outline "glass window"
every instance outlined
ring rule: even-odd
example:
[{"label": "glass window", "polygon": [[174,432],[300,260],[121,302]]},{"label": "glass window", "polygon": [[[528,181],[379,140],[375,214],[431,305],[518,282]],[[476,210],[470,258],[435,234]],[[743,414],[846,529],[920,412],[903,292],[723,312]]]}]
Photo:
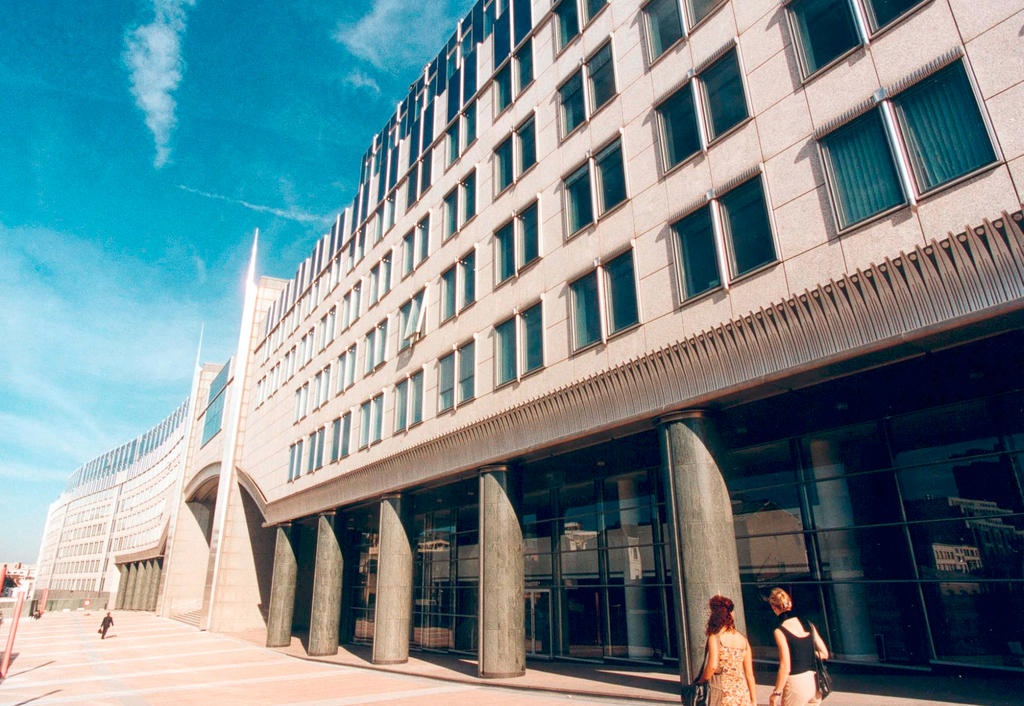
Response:
[{"label": "glass window", "polygon": [[597,279],[597,272],[594,271],[570,284],[571,291],[574,331],[573,343],[576,350],[601,340],[601,334]]},{"label": "glass window", "polygon": [[513,147],[512,138],[510,135],[496,147],[494,151],[495,157],[495,175],[496,183],[495,190],[498,194],[513,183]]},{"label": "glass window", "polygon": [[460,273],[459,280],[461,284],[461,294],[459,306],[460,310],[472,304],[475,300],[475,251],[470,251],[463,256],[459,262],[459,267]]},{"label": "glass window", "polygon": [[748,117],[737,54],[735,50],[731,50],[701,73],[700,80],[703,87],[708,113],[709,139],[714,139]]},{"label": "glass window", "polygon": [[567,135],[584,122],[585,116],[582,71],[577,71],[559,88],[560,110],[563,136]]},{"label": "glass window", "polygon": [[515,53],[515,60],[517,68],[516,83],[516,91],[517,95],[523,91],[533,80],[534,76],[533,71],[532,40],[527,40],[523,46]]},{"label": "glass window", "polygon": [[474,342],[469,342],[458,348],[459,377],[458,375],[458,401],[461,403],[474,397],[475,393],[474,383],[475,373],[475,346]]},{"label": "glass window", "polygon": [[657,110],[661,118],[666,162],[666,168],[671,168],[701,150],[700,136],[693,94],[689,83],[683,86],[658,106]]},{"label": "glass window", "polygon": [[378,394],[372,401],[372,442],[376,442],[381,440],[382,434],[383,404],[383,394]]},{"label": "glass window", "polygon": [[499,324],[495,328],[497,376],[497,384],[502,385],[516,378],[516,325],[515,316]]},{"label": "glass window", "polygon": [[567,203],[567,227],[570,234],[574,233],[593,222],[593,216],[589,172],[589,164],[584,164],[572,174],[566,178],[564,183]]},{"label": "glass window", "polygon": [[506,109],[512,103],[511,64],[507,62],[504,67],[495,75],[494,83],[495,87],[495,112],[500,113]]},{"label": "glass window", "polygon": [[690,14],[690,18],[691,24],[696,24],[711,13],[716,7],[722,3],[722,0],[687,0],[687,4]]},{"label": "glass window", "polygon": [[821,139],[820,143],[833,182],[834,194],[840,227],[845,228],[884,210],[906,202],[879,111],[872,110]]},{"label": "glass window", "polygon": [[416,263],[417,265],[427,258],[429,250],[429,216],[421,220],[417,227],[417,244]]},{"label": "glass window", "polygon": [[554,13],[557,19],[557,28],[556,33],[558,50],[564,48],[579,32],[579,21],[576,4],[576,0],[562,0],[554,9]]},{"label": "glass window", "polygon": [[543,339],[542,306],[540,302],[521,313],[522,323],[523,347],[522,365],[524,374],[539,368],[543,366]]},{"label": "glass window", "polygon": [[608,324],[609,332],[613,333],[633,325],[639,322],[635,280],[634,280],[632,251],[628,251],[609,262],[604,266],[606,279],[608,300]]},{"label": "glass window", "polygon": [[721,286],[721,282],[714,239],[714,233],[710,207],[704,207],[675,223],[672,227],[678,239],[680,262],[681,290],[685,298],[690,298],[715,287]]},{"label": "glass window", "polygon": [[471,145],[476,139],[477,118],[476,103],[475,101],[468,106],[463,115],[463,119],[465,126],[464,134],[465,146]]},{"label": "glass window", "polygon": [[614,65],[612,59],[612,49],[610,41],[597,51],[587,62],[587,72],[590,84],[590,93],[592,104],[592,111],[596,111],[613,97],[616,91],[614,71]]},{"label": "glass window", "polygon": [[394,418],[394,428],[395,432],[403,430],[407,427],[408,417],[407,413],[408,393],[408,380],[403,380],[395,385],[394,396],[395,401]]},{"label": "glass window", "polygon": [[447,165],[451,165],[458,159],[459,153],[459,121],[457,121],[447,130]]},{"label": "glass window", "polygon": [[495,232],[496,258],[496,268],[497,279],[499,283],[511,277],[515,273],[514,248],[514,222],[510,221]]},{"label": "glass window", "polygon": [[391,278],[392,272],[391,253],[389,252],[383,256],[381,263],[381,278],[382,294],[385,294],[391,290]]},{"label": "glass window", "polygon": [[597,175],[600,213],[603,214],[626,199],[626,188],[621,144],[618,140],[600,152],[595,158],[595,169]]},{"label": "glass window", "polygon": [[371,421],[370,416],[370,401],[366,401],[360,405],[360,448],[364,448],[368,446],[370,442],[370,425]]},{"label": "glass window", "polygon": [[922,0],[865,0],[864,5],[872,28],[876,30],[888,24],[922,2]]},{"label": "glass window", "polygon": [[736,277],[776,259],[776,255],[769,220],[767,207],[760,178],[754,178],[731,190],[720,198],[722,222],[728,248],[732,276]]},{"label": "glass window", "polygon": [[420,163],[420,194],[426,191],[431,185],[431,170],[432,166],[431,157],[431,151],[427,150],[424,157]]},{"label": "glass window", "polygon": [[446,239],[452,236],[458,230],[458,194],[456,189],[445,196],[443,205],[444,217],[444,238]]},{"label": "glass window", "polygon": [[410,426],[422,421],[423,385],[423,372],[419,371],[410,378],[410,399],[409,422]]},{"label": "glass window", "polygon": [[608,0],[583,0],[583,6],[585,13],[586,21],[589,22],[608,2]]},{"label": "glass window", "polygon": [[450,409],[454,406],[454,390],[455,382],[454,378],[455,370],[455,357],[454,353],[450,353],[439,360],[438,365],[438,390],[439,396],[438,407],[439,411],[444,411]]},{"label": "glass window", "polygon": [[788,5],[791,12],[804,65],[805,76],[811,74],[854,47],[861,43],[857,32],[850,0],[795,0]]},{"label": "glass window", "polygon": [[517,216],[520,231],[519,258],[520,268],[539,257],[538,205],[535,201]]},{"label": "glass window", "polygon": [[956,62],[911,87],[892,99],[899,123],[902,130],[916,181],[922,193],[932,189],[994,161],[995,154],[962,62]]},{"label": "glass window", "polygon": [[518,170],[520,175],[536,163],[536,139],[534,118],[531,117],[517,128],[516,133],[518,144]]},{"label": "glass window", "polygon": [[461,184],[462,208],[462,226],[476,214],[476,175],[474,170]]},{"label": "glass window", "polygon": [[402,271],[403,277],[411,273],[414,267],[415,247],[414,248],[415,231],[411,229],[403,238],[403,266]]},{"label": "glass window", "polygon": [[683,36],[682,22],[679,11],[678,0],[652,0],[643,9],[646,22],[650,59],[656,59]]},{"label": "glass window", "polygon": [[454,316],[456,311],[456,271],[455,267],[451,267],[441,275],[441,294],[440,298],[441,302],[440,320],[445,321]]}]

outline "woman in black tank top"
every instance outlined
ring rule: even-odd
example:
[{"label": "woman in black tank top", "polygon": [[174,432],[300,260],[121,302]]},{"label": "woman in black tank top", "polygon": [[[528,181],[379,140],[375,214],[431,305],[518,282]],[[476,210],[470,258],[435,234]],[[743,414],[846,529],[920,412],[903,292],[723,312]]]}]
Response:
[{"label": "woman in black tank top", "polygon": [[807,626],[792,612],[792,600],[787,592],[780,588],[774,588],[768,600],[779,621],[779,627],[773,632],[779,651],[779,668],[774,689],[769,701],[769,706],[817,706],[821,701],[821,695],[817,692],[815,655],[823,659],[828,659],[828,649],[812,624]]}]

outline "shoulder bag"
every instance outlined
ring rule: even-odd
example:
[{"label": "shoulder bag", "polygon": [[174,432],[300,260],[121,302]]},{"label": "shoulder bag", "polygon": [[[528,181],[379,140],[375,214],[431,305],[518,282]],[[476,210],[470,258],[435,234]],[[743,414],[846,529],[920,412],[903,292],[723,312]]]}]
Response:
[{"label": "shoulder bag", "polygon": [[[822,700],[833,691],[833,679],[826,666],[826,662],[819,657],[815,647],[815,657],[816,671],[815,678],[817,689]],[[813,623],[810,623],[813,635],[818,635],[818,632]]]},{"label": "shoulder bag", "polygon": [[700,671],[694,680],[690,684],[682,686],[681,693],[681,701],[684,706],[710,706],[711,700],[710,682],[700,681],[700,678],[707,664],[708,654],[708,648],[706,643],[704,659]]}]

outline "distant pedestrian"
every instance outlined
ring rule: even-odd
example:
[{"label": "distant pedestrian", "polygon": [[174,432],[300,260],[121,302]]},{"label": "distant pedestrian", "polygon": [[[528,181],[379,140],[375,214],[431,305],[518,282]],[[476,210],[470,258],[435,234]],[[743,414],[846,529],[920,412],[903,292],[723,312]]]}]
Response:
[{"label": "distant pedestrian", "polygon": [[110,612],[107,612],[106,616],[102,619],[101,624],[99,631],[101,635],[101,639],[105,639],[106,634],[109,629],[113,624],[113,620]]},{"label": "distant pedestrian", "polygon": [[711,703],[721,706],[756,706],[756,684],[753,671],[751,650],[748,641],[735,627],[734,612],[734,602],[726,596],[716,595],[709,600],[710,613],[706,629],[707,641],[705,666],[699,681],[708,681],[711,689]]},{"label": "distant pedestrian", "polygon": [[777,617],[779,627],[774,630],[774,636],[779,652],[779,667],[775,684],[768,706],[816,706],[821,703],[822,696],[818,690],[816,680],[816,656],[823,660],[828,659],[830,652],[812,623],[807,629],[793,611],[793,603],[789,594],[781,588],[773,588],[769,597],[770,606]]}]

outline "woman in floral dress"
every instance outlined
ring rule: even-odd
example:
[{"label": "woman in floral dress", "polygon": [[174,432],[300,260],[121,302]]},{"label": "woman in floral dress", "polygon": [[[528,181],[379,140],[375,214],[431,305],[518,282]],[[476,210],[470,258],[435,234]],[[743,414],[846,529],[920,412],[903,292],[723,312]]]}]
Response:
[{"label": "woman in floral dress", "polygon": [[735,627],[733,600],[717,594],[710,599],[710,614],[706,630],[707,637],[707,657],[701,681],[710,681],[711,691],[711,705],[716,706],[756,706],[756,684],[753,671],[751,650],[748,641]]}]

